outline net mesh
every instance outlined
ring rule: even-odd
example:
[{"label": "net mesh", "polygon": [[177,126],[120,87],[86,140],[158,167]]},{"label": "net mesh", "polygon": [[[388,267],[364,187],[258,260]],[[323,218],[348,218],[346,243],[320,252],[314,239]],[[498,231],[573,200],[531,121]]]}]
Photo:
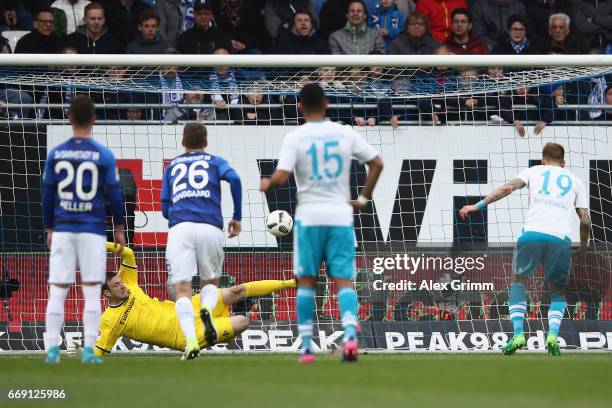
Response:
[{"label": "net mesh", "polygon": [[[612,154],[607,124],[612,115],[603,95],[611,68],[445,69],[351,68],[335,67],[282,69],[228,68],[35,68],[3,67],[0,72],[0,177],[5,180],[0,187],[2,240],[0,246],[1,291],[0,346],[2,350],[41,350],[47,287],[48,255],[45,251],[41,201],[41,175],[47,151],[71,136],[66,107],[76,93],[87,93],[96,101],[98,121],[93,137],[111,149],[118,160],[128,216],[128,241],[136,250],[140,285],[150,297],[169,298],[164,252],[167,226],[161,215],[159,196],[164,163],[181,152],[182,123],[197,120],[209,125],[209,149],[227,159],[243,178],[243,232],[237,240],[227,240],[223,284],[229,286],[259,279],[288,279],[292,277],[292,236],[278,239],[266,232],[264,222],[267,213],[281,208],[293,214],[297,203],[295,182],[264,196],[258,190],[260,177],[272,174],[283,136],[302,121],[295,94],[306,81],[321,82],[330,98],[329,118],[355,126],[380,152],[386,167],[370,205],[354,218],[358,249],[356,282],[363,347],[378,350],[497,350],[513,332],[508,320],[507,291],[512,275],[512,249],[527,212],[527,193],[516,193],[466,222],[457,218],[457,210],[467,203],[475,203],[495,187],[513,178],[521,169],[539,162],[543,144],[551,140],[565,145],[567,166],[587,184],[593,228],[590,251],[584,259],[574,259],[568,291],[568,303],[561,334],[569,348],[609,349],[612,314],[612,269],[609,243],[612,232]],[[233,304],[233,312],[249,316],[251,328],[226,347],[230,349],[288,351],[298,348],[294,289]],[[334,285],[326,276],[324,264],[317,282],[316,347],[332,350],[342,331]],[[532,349],[542,348],[551,293],[542,283],[541,269],[528,286],[529,301],[526,328]],[[82,298],[78,281],[66,304],[65,347],[80,339]],[[363,164],[352,162],[351,193],[355,198],[367,174]],[[122,338],[115,347],[116,351],[160,349]],[[231,215],[230,190],[224,190],[224,215]],[[109,259],[108,270],[117,269],[116,259]],[[410,263],[421,258],[421,267]],[[579,241],[576,227],[572,241]]]}]

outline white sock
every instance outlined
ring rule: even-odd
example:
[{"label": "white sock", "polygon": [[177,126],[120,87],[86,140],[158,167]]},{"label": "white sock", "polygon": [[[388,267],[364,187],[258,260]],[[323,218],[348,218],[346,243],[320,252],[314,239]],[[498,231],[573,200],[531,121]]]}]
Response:
[{"label": "white sock", "polygon": [[51,284],[49,287],[49,296],[47,304],[45,322],[46,330],[44,336],[45,347],[47,351],[52,347],[60,345],[60,334],[62,326],[64,322],[64,304],[68,292],[68,288],[64,288]]},{"label": "white sock", "polygon": [[84,298],[83,322],[84,328],[84,347],[94,347],[99,330],[99,326],[101,315],[101,303],[100,305],[101,287],[100,283],[95,285],[83,285],[82,289]]},{"label": "white sock", "polygon": [[201,307],[205,307],[212,311],[216,307],[218,300],[218,287],[212,284],[206,284],[202,289],[200,294],[201,300]]},{"label": "white sock", "polygon": [[196,338],[195,321],[195,317],[190,299],[186,297],[182,297],[177,300],[175,304],[176,310],[178,317],[180,326],[186,339],[192,339]]}]

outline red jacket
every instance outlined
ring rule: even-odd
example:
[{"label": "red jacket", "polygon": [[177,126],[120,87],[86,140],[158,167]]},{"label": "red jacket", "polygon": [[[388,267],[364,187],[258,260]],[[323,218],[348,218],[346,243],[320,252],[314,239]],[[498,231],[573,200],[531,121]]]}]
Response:
[{"label": "red jacket", "polygon": [[458,8],[468,8],[466,0],[419,0],[416,5],[415,11],[424,14],[428,19],[432,35],[438,42],[443,43],[447,38],[450,32],[451,24],[451,16],[453,11]]},{"label": "red jacket", "polygon": [[451,34],[444,43],[448,47],[450,52],[457,55],[489,54],[490,52],[488,47],[484,41],[470,33],[469,39],[467,43],[461,45],[456,42]]}]

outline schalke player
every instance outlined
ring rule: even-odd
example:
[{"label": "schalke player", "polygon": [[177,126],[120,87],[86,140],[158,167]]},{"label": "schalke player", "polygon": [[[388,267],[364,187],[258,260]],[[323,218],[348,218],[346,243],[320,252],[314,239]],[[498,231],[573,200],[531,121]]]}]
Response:
[{"label": "schalke player", "polygon": [[555,143],[546,143],[542,153],[542,164],[524,170],[512,181],[498,188],[475,205],[464,206],[460,211],[461,218],[466,219],[469,213],[477,211],[523,187],[527,186],[529,190],[529,206],[522,234],[518,239],[515,251],[513,266],[513,282],[510,287],[509,302],[509,311],[514,330],[514,336],[503,349],[504,354],[509,355],[526,345],[523,324],[527,305],[526,282],[540,264],[543,266],[544,276],[551,290],[551,300],[548,314],[549,332],[546,340],[547,354],[555,356],[560,354],[557,336],[566,307],[565,290],[568,283],[571,260],[571,244],[570,233],[575,211],[578,215],[580,223],[581,252],[585,252],[588,242],[591,222],[588,210],[585,189],[580,179],[565,167],[563,146]]},{"label": "schalke player", "polygon": [[[356,335],[357,321],[357,296],[352,284],[355,273],[355,239],[353,223],[353,209],[363,209],[371,198],[373,189],[383,168],[383,163],[376,150],[350,127],[331,122],[326,120],[327,100],[321,87],[311,83],[301,89],[299,106],[304,115],[306,123],[290,133],[284,138],[277,167],[272,176],[261,180],[261,192],[286,184],[291,172],[295,172],[298,194],[298,204],[295,216],[294,247],[294,270],[298,278],[297,311],[299,333],[302,339],[302,350],[301,363],[313,363],[314,359],[311,343],[313,332],[313,317],[315,302],[315,281],[321,262],[325,260],[328,273],[335,283],[344,331],[343,361],[356,361],[358,347]],[[350,174],[352,156],[369,165],[368,177],[357,201],[350,202]]]},{"label": "schalke player", "polygon": [[212,317],[212,312],[218,301],[218,289],[224,257],[223,246],[224,241],[221,205],[221,179],[229,182],[234,205],[234,211],[232,219],[228,225],[229,238],[238,236],[241,230],[241,207],[242,191],[240,178],[224,159],[206,152],[207,142],[207,132],[205,127],[198,123],[187,123],[184,128],[182,142],[186,152],[170,161],[165,170],[162,185],[161,201],[163,216],[169,220],[169,229],[166,253],[171,283],[175,285],[176,299],[176,311],[181,328],[186,339],[186,344],[183,359],[192,359],[197,357],[200,349],[196,332],[194,313],[191,300],[192,294],[191,283],[193,274],[199,271],[201,282],[200,302],[201,306],[200,316],[204,325],[206,343],[212,345],[217,341],[217,332]]},{"label": "schalke player", "polygon": [[70,284],[74,283],[77,264],[80,270],[84,300],[83,320],[84,328],[84,347],[82,361],[88,364],[99,364],[103,361],[95,356],[93,348],[96,340],[101,313],[100,301],[101,285],[105,278],[106,256],[105,246],[106,242],[105,221],[107,199],[113,214],[115,227],[115,241],[121,247],[125,244],[124,231],[124,206],[115,159],[110,150],[92,140],[92,128],[95,122],[95,107],[88,97],[80,94],[71,101],[69,118],[73,131],[73,137],[49,152],[45,163],[43,204],[45,224],[47,228],[47,244],[50,248],[49,271],[49,294],[45,319],[46,331],[44,337],[47,354],[45,362],[58,364],[60,357],[59,340],[64,318],[64,304]]},{"label": "schalke player", "polygon": [[[102,315],[98,338],[96,342],[96,354],[100,356],[111,351],[118,338],[124,336],[137,341],[181,351],[185,350],[186,340],[180,328],[175,309],[175,303],[169,300],[162,301],[148,296],[138,284],[138,272],[133,250],[127,247],[115,247],[110,241],[106,246],[108,250],[121,257],[121,266],[118,273],[108,272],[102,290],[104,296],[108,301],[108,306]],[[249,327],[249,319],[245,316],[231,314],[230,307],[245,298],[263,296],[282,290],[297,287],[294,279],[288,280],[268,280],[249,282],[227,288],[219,289],[218,301],[212,313],[218,337],[214,343],[208,343],[204,336],[204,327],[199,318],[195,321],[196,335],[200,348],[211,346],[217,342],[226,343]],[[194,296],[191,303],[192,310],[200,311],[200,297]]]}]

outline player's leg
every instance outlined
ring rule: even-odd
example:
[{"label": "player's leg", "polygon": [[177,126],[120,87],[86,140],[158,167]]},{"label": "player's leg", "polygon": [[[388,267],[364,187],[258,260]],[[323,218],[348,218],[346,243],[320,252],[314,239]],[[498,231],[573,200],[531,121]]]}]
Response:
[{"label": "player's leg", "polygon": [[515,250],[513,260],[513,279],[510,287],[509,300],[509,312],[513,327],[514,334],[512,339],[506,344],[502,350],[504,354],[509,355],[513,354],[516,350],[525,346],[526,342],[524,334],[524,322],[527,306],[527,301],[526,284],[528,280],[533,274],[537,266],[541,261],[542,245],[537,234],[532,232],[525,232],[519,238]]},{"label": "player's leg", "polygon": [[101,315],[101,306],[100,302],[101,292],[101,284],[104,279],[106,268],[106,240],[104,236],[90,233],[81,233],[77,235],[78,259],[78,263],[81,275],[84,304],[83,314],[84,336],[82,362],[86,364],[101,364],[103,360],[95,355],[94,348],[98,333]]},{"label": "player's leg", "polygon": [[170,277],[170,281],[174,286],[174,290],[176,298],[175,307],[179,322],[179,325],[186,339],[186,344],[185,351],[182,357],[183,360],[196,358],[200,350],[196,334],[195,321],[195,315],[193,311],[191,299],[192,293],[191,283],[192,277],[196,270],[196,258],[195,251],[191,242],[190,223],[181,223],[170,228],[166,249],[166,256],[168,264],[168,272]]},{"label": "player's leg", "polygon": [[357,322],[358,306],[357,295],[353,285],[353,280],[355,276],[355,239],[353,227],[326,227],[328,231],[328,236],[326,250],[326,260],[329,274],[333,278],[337,292],[338,300],[344,333],[343,340],[344,345],[343,350],[343,361],[356,361],[358,352],[357,333]]},{"label": "player's leg", "polygon": [[549,332],[547,336],[546,343],[547,351],[549,355],[554,356],[560,355],[560,350],[558,342],[558,336],[563,317],[567,306],[565,291],[569,277],[569,271],[571,263],[571,240],[559,240],[549,244],[543,263],[545,278],[548,283],[551,294],[550,306],[548,313]]},{"label": "player's leg", "polygon": [[49,266],[49,293],[45,317],[45,329],[44,340],[47,353],[45,362],[52,364],[59,362],[60,354],[61,329],[64,322],[64,305],[69,288],[69,284],[74,283],[75,278],[77,257],[76,246],[71,233],[63,232],[53,232],[50,251]]},{"label": "player's leg", "polygon": [[255,281],[233,286],[229,288],[225,288],[221,290],[221,294],[224,305],[232,305],[247,297],[256,297],[265,296],[284,289],[296,288],[297,284],[296,279],[291,279],[287,280],[265,280]]},{"label": "player's leg", "polygon": [[223,246],[224,238],[223,233],[220,229],[208,224],[199,224],[197,230],[196,253],[197,265],[201,281],[200,302],[201,307],[200,316],[204,325],[206,342],[210,346],[214,345],[217,340],[217,331],[213,317],[213,312],[218,302],[219,292],[218,288],[220,283],[219,279],[221,275],[224,257]]},{"label": "player's leg", "polygon": [[323,227],[319,227],[315,226],[307,227],[302,226],[300,222],[296,221],[294,228],[294,257],[293,261],[294,265],[294,272],[298,279],[298,288],[297,293],[296,308],[298,323],[298,332],[302,341],[301,346],[302,354],[300,358],[300,362],[306,364],[314,362],[314,356],[312,346],[313,329],[314,325],[313,321],[315,310],[315,278],[318,274],[321,261],[323,254]]}]

